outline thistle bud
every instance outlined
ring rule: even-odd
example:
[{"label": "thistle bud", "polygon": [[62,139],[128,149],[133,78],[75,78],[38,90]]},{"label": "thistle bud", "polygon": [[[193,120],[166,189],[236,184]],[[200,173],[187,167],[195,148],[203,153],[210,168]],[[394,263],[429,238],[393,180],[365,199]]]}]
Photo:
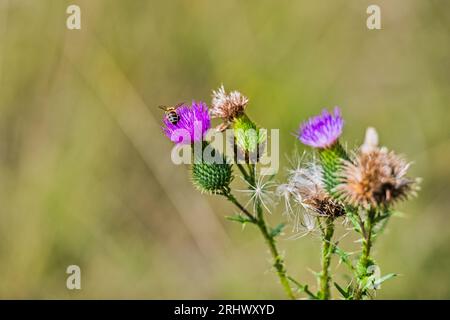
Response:
[{"label": "thistle bud", "polygon": [[233,178],[231,165],[227,163],[209,163],[203,162],[201,163],[196,163],[192,165],[192,180],[195,187],[203,193],[216,194],[228,190],[231,182]]},{"label": "thistle bud", "polygon": [[233,178],[232,173],[232,168],[231,164],[227,163],[226,158],[215,149],[207,142],[203,141],[200,147],[203,152],[197,153],[194,152],[194,161],[192,167],[192,181],[195,187],[203,193],[216,194],[225,191],[229,189],[229,185]]}]

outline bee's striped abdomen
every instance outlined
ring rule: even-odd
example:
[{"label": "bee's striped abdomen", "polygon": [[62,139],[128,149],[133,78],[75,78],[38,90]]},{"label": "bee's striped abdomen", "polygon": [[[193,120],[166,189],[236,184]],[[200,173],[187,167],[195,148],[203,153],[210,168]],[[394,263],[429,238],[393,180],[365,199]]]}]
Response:
[{"label": "bee's striped abdomen", "polygon": [[167,118],[169,121],[171,123],[175,125],[177,124],[180,118],[178,114],[177,115],[176,111],[170,111],[168,112],[167,113]]}]

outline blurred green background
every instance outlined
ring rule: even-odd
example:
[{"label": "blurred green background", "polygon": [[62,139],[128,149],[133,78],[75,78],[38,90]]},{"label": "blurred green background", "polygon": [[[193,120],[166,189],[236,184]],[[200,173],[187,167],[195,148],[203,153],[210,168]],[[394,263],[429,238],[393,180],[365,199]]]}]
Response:
[{"label": "blurred green background", "polygon": [[[160,132],[161,111],[155,106],[196,99],[210,102],[210,92],[224,82],[226,88],[240,90],[251,99],[247,113],[264,128],[280,128],[281,154],[290,154],[295,147],[304,150],[292,135],[300,121],[326,107],[341,106],[346,120],[344,136],[350,146],[361,144],[366,126],[377,127],[382,143],[406,155],[414,164],[411,173],[424,179],[419,197],[399,207],[405,217],[393,219],[374,251],[382,273],[396,272],[403,275],[384,284],[377,298],[450,298],[450,110],[450,2],[437,0],[239,1],[150,1],[86,0],[60,1],[0,0],[0,298],[285,298],[274,274],[270,272],[269,255],[257,231],[226,221],[223,216],[235,213],[233,207],[221,199],[201,195],[191,188],[187,168],[170,163],[171,144]],[[278,244],[286,256],[289,273],[312,286],[316,285],[311,270],[319,270],[319,240],[311,236],[291,241],[289,229]],[[66,267],[72,263],[82,267],[82,291],[66,289]],[[383,30],[366,29],[366,7],[371,4],[381,5]],[[66,8],[71,3],[81,7],[82,30],[66,30]],[[284,220],[281,204],[269,218],[274,223]],[[342,282],[343,266],[333,266],[337,281]],[[286,171],[281,169],[276,179],[283,181]],[[288,164],[282,155],[281,168]],[[356,247],[349,238],[346,245]]]}]

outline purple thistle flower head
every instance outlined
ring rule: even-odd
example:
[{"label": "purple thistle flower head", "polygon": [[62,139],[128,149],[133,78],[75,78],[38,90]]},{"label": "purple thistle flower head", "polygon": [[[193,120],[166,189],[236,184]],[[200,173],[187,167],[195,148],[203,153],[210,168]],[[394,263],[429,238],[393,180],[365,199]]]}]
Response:
[{"label": "purple thistle flower head", "polygon": [[335,107],[333,113],[328,112],[327,110],[323,110],[322,114],[311,118],[300,126],[298,137],[303,144],[318,148],[327,148],[333,145],[338,139],[342,133],[344,122],[341,116],[341,113],[339,107]]},{"label": "purple thistle flower head", "polygon": [[211,126],[210,118],[207,106],[204,102],[197,102],[193,101],[191,105],[182,105],[176,109],[176,113],[178,114],[179,118],[177,122],[173,124],[166,115],[163,120],[164,126],[162,129],[166,136],[173,142],[177,144],[188,144],[201,141],[203,140],[204,136]]}]

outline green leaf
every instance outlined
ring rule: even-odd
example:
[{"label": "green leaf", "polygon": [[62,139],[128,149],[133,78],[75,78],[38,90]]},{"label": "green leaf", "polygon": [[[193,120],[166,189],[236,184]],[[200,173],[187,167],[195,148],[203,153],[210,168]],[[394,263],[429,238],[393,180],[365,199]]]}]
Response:
[{"label": "green leaf", "polygon": [[389,218],[395,213],[391,211],[388,211],[384,213],[379,215],[375,220],[374,222],[375,224],[373,230],[373,237],[374,239],[378,238],[379,235],[382,234],[386,227],[390,219]]},{"label": "green leaf", "polygon": [[333,253],[337,254],[340,258],[340,261],[344,263],[346,265],[352,270],[354,270],[354,267],[350,259],[348,258],[354,253],[350,253],[346,252],[338,247],[339,246],[335,245],[333,247]]},{"label": "green leaf", "polygon": [[299,283],[299,282],[292,278],[293,277],[288,276],[288,280],[290,280],[296,286],[298,291],[306,293],[311,299],[316,300],[319,298],[309,290],[308,285],[303,285]]},{"label": "green leaf", "polygon": [[374,286],[376,286],[380,285],[384,282],[388,280],[397,276],[399,275],[394,273],[390,273],[380,278],[374,282]]},{"label": "green leaf", "polygon": [[347,299],[349,298],[349,293],[341,287],[335,282],[334,281],[334,285],[336,288],[346,300]]},{"label": "green leaf", "polygon": [[388,212],[386,212],[386,213],[378,215],[375,220],[375,222],[378,222],[383,220],[391,216],[392,215]]},{"label": "green leaf", "polygon": [[356,219],[356,215],[351,211],[353,210],[347,207],[346,210],[347,214],[346,215],[352,223],[355,231],[360,234],[362,233],[361,227],[357,218]]},{"label": "green leaf", "polygon": [[270,182],[268,181],[272,181],[276,178],[276,174],[272,174],[270,175],[266,175],[265,177],[265,181]]},{"label": "green leaf", "polygon": [[227,216],[225,217],[227,220],[237,222],[243,224],[249,223],[253,223],[253,221],[246,217],[241,215],[234,215],[232,216]]},{"label": "green leaf", "polygon": [[354,297],[353,294],[355,291],[355,289],[353,285],[353,281],[352,283],[351,279],[346,289],[346,290],[348,294],[348,298],[346,299],[350,300],[353,300]]},{"label": "green leaf", "polygon": [[273,239],[275,237],[282,233],[284,226],[285,228],[285,223],[281,223],[279,224],[274,228],[272,228],[270,234]]},{"label": "green leaf", "polygon": [[398,275],[394,273],[390,273],[378,279],[376,279],[373,275],[368,277],[365,277],[366,281],[364,283],[363,281],[363,286],[364,290],[371,289],[379,290],[382,283]]}]

